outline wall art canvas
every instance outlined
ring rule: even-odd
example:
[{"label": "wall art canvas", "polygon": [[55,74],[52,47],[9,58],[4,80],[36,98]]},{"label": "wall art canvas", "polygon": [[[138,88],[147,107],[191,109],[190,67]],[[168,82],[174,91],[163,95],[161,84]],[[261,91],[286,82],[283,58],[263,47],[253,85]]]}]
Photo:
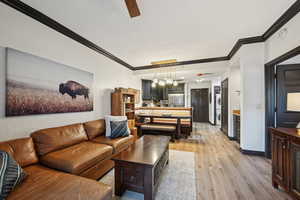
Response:
[{"label": "wall art canvas", "polygon": [[17,116],[39,114],[59,113],[80,112],[93,111],[93,74],[91,73],[61,64],[42,58],[26,53],[21,52],[10,48],[6,48],[6,116]]}]

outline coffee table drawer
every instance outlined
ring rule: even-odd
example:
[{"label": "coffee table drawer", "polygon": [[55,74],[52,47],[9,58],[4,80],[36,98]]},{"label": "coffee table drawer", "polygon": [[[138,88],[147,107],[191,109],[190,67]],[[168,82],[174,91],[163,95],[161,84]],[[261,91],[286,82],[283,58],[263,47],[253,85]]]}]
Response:
[{"label": "coffee table drawer", "polygon": [[169,151],[167,148],[159,161],[154,168],[154,185],[157,185],[157,183],[159,179],[160,175],[168,162],[169,158]]},{"label": "coffee table drawer", "polygon": [[144,180],[143,173],[143,167],[138,166],[133,164],[132,165],[128,164],[130,165],[122,166],[121,171],[124,183],[126,185],[134,186],[143,187]]}]

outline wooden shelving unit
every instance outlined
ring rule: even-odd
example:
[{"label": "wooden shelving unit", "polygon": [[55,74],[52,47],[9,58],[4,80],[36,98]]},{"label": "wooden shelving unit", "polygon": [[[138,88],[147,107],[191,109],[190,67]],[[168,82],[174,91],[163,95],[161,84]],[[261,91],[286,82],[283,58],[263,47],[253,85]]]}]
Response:
[{"label": "wooden shelving unit", "polygon": [[131,89],[120,88],[116,88],[111,97],[111,114],[117,116],[127,116],[128,120],[134,120],[135,118],[135,104],[139,102],[136,101],[139,99],[139,90]]}]

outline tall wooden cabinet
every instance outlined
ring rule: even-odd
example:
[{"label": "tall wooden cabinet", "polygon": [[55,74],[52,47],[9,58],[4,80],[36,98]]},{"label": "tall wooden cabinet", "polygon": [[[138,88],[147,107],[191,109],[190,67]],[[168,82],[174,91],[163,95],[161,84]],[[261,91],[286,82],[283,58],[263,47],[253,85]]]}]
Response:
[{"label": "tall wooden cabinet", "polygon": [[272,138],[272,178],[273,186],[277,189],[279,185],[286,190],[294,199],[300,200],[300,135],[297,131],[297,129],[289,128],[271,128]]},{"label": "tall wooden cabinet", "polygon": [[140,91],[134,89],[116,88],[114,92],[111,95],[111,114],[117,116],[127,116],[128,120],[133,120],[135,117],[135,104],[138,103],[139,99]]}]

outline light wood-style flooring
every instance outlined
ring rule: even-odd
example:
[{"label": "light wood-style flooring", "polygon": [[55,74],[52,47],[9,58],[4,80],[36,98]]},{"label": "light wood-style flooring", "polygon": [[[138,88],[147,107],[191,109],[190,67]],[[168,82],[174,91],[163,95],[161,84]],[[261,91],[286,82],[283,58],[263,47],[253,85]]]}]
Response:
[{"label": "light wood-style flooring", "polygon": [[196,156],[195,160],[196,165],[195,167],[197,179],[197,194],[198,200],[286,200],[291,200],[283,191],[274,189],[271,183],[271,161],[263,157],[244,155],[239,151],[239,147],[237,143],[228,139],[220,130],[219,127],[209,125],[209,124],[196,123],[191,138],[186,140],[181,140],[170,144],[170,149],[185,151],[195,152]]}]

